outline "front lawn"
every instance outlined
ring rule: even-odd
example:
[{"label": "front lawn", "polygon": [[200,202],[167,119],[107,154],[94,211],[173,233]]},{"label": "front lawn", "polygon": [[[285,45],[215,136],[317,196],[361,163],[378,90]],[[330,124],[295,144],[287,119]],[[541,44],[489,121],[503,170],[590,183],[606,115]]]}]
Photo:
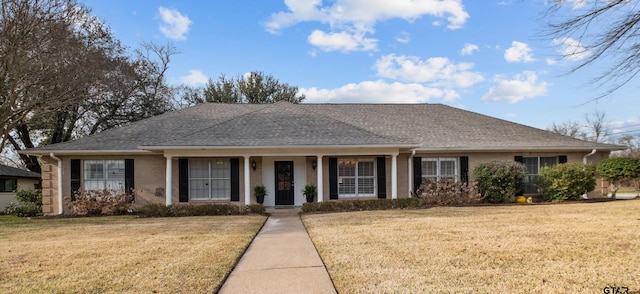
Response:
[{"label": "front lawn", "polygon": [[424,210],[382,211],[304,215],[303,220],[337,288],[339,293],[590,293],[602,293],[605,286],[629,287],[629,292],[640,290],[640,199],[597,203],[474,207],[443,207]]},{"label": "front lawn", "polygon": [[27,219],[0,215],[0,293],[210,293],[221,284],[222,280],[264,222],[265,216],[229,216],[161,218],[107,217],[59,219]]}]

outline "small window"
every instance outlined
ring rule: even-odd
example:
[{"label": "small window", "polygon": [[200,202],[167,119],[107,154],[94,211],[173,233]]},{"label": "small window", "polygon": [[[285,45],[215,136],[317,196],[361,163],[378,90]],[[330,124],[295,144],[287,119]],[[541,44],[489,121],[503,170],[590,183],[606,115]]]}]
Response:
[{"label": "small window", "polygon": [[83,164],[83,189],[86,191],[92,190],[125,191],[125,164],[124,160],[85,160]]},{"label": "small window", "polygon": [[351,159],[344,158],[342,159],[338,159],[338,196],[347,198],[352,197],[372,197],[376,195],[376,171],[374,159],[364,158],[366,159],[349,158]]},{"label": "small window", "polygon": [[15,179],[0,179],[0,192],[13,192],[17,190],[17,180]]},{"label": "small window", "polygon": [[453,181],[458,181],[458,173],[457,162],[456,158],[422,158],[422,178],[425,179],[439,180],[443,180],[447,179]]}]

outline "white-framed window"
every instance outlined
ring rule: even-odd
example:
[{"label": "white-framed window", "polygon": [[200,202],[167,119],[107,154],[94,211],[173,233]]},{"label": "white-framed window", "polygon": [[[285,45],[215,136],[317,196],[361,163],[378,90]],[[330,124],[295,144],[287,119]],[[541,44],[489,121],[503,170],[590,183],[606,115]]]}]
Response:
[{"label": "white-framed window", "polygon": [[82,186],[85,191],[94,190],[104,190],[121,192],[125,190],[125,160],[83,160],[83,184]]},{"label": "white-framed window", "polygon": [[545,166],[555,166],[557,163],[557,157],[523,157],[523,162],[526,168],[526,176],[524,180],[524,194],[534,194],[538,193],[537,187],[535,186],[535,182],[537,178],[538,173],[541,168]]},{"label": "white-framed window", "polygon": [[229,158],[198,158],[194,159],[189,159],[189,196],[191,200],[209,200],[213,199],[220,200],[230,199],[231,191],[231,179],[230,162]]},{"label": "white-framed window", "polygon": [[340,198],[359,197],[372,197],[376,196],[376,167],[374,158],[338,158],[338,194]]},{"label": "white-framed window", "polygon": [[457,182],[459,178],[458,173],[458,166],[456,158],[422,158],[422,179],[443,180],[447,179],[452,181]]}]

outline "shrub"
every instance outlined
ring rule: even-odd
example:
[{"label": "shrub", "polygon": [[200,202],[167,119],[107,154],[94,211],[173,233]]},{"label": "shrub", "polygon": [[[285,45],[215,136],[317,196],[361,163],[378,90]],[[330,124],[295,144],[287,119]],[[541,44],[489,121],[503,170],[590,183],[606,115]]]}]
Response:
[{"label": "shrub", "polygon": [[4,214],[17,216],[22,217],[28,217],[37,216],[42,213],[42,194],[40,190],[17,190],[16,195],[17,203],[12,203],[7,206],[4,211]]},{"label": "shrub", "polygon": [[610,191],[615,197],[615,194],[620,187],[620,182],[625,181],[629,181],[633,182],[636,190],[640,189],[639,185],[640,173],[640,158],[620,157],[612,158],[605,159],[599,162],[596,169],[597,175],[603,179],[607,180],[611,186]]},{"label": "shrub", "polygon": [[595,189],[596,184],[595,177],[595,167],[581,163],[566,163],[553,166],[553,167],[546,166],[540,169],[536,182],[536,185],[541,188],[544,201],[553,201],[578,200],[582,194],[586,193]]},{"label": "shrub", "polygon": [[469,184],[462,182],[454,182],[447,180],[438,180],[426,179],[419,187],[414,194],[416,198],[420,199],[424,207],[425,206],[436,206],[459,205],[465,205],[477,202],[481,199],[477,190],[477,186],[475,183]]},{"label": "shrub", "polygon": [[138,212],[141,216],[148,217],[174,217],[197,216],[233,215],[242,215],[250,213],[263,214],[265,210],[264,206],[259,204],[253,204],[247,207],[243,207],[233,204],[176,204],[168,206],[161,204],[149,204],[140,208]]},{"label": "shrub", "polygon": [[80,216],[99,215],[116,215],[125,214],[131,212],[131,204],[133,200],[133,196],[123,192],[116,193],[108,190],[89,190],[87,191],[80,191],[75,194],[75,200],[71,201],[69,209],[70,207],[71,214]]},{"label": "shrub", "polygon": [[520,187],[523,180],[526,175],[526,169],[523,164],[513,161],[490,161],[492,162],[481,163],[476,166],[473,172],[477,182],[477,187],[483,198],[492,203],[499,203],[507,201],[510,197],[514,196]]},{"label": "shrub", "polygon": [[397,199],[379,199],[357,200],[330,201],[324,202],[320,202],[304,203],[302,207],[302,212],[306,213],[315,212],[337,212],[360,211],[396,209],[416,209],[422,207],[420,199],[414,198],[401,198]]}]

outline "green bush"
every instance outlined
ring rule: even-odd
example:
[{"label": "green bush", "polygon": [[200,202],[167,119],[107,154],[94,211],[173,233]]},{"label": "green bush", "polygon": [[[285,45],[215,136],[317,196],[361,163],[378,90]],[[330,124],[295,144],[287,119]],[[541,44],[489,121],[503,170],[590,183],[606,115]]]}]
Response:
[{"label": "green bush", "polygon": [[234,215],[242,215],[251,213],[258,214],[262,214],[266,211],[263,205],[255,204],[246,207],[242,207],[235,204],[176,204],[168,206],[161,204],[148,204],[137,210],[138,214],[145,217],[173,217],[196,216]]},{"label": "green bush", "polygon": [[4,209],[4,214],[17,216],[22,217],[28,217],[37,216],[42,214],[42,194],[40,190],[17,190],[16,195],[17,203],[12,203]]},{"label": "green bush", "polygon": [[417,209],[422,207],[420,199],[416,198],[401,198],[397,199],[380,199],[358,200],[352,200],[332,201],[320,202],[304,203],[302,207],[302,212],[306,213],[315,212],[338,212],[361,211],[396,209]]},{"label": "green bush", "polygon": [[594,190],[596,185],[595,176],[595,167],[581,163],[566,163],[550,167],[546,166],[540,169],[536,182],[536,184],[542,191],[543,201],[553,201],[576,200],[580,199],[581,195]]},{"label": "green bush", "polygon": [[437,180],[428,179],[423,181],[423,182],[413,195],[420,200],[424,206],[437,206],[460,205],[467,205],[473,203],[479,202],[480,198],[477,192],[477,184],[473,183],[469,184],[462,182],[454,182],[447,180]]},{"label": "green bush", "polygon": [[633,182],[636,190],[640,188],[638,179],[640,179],[640,158],[622,157],[617,157],[615,158],[611,158],[605,159],[599,162],[596,169],[597,175],[603,179],[607,180],[611,186],[610,190],[614,195],[620,187],[620,182],[627,180]]},{"label": "green bush", "polygon": [[478,187],[479,192],[486,201],[493,203],[501,203],[506,201],[518,191],[523,180],[526,175],[526,169],[523,164],[513,161],[493,161],[478,164],[473,171]]}]

